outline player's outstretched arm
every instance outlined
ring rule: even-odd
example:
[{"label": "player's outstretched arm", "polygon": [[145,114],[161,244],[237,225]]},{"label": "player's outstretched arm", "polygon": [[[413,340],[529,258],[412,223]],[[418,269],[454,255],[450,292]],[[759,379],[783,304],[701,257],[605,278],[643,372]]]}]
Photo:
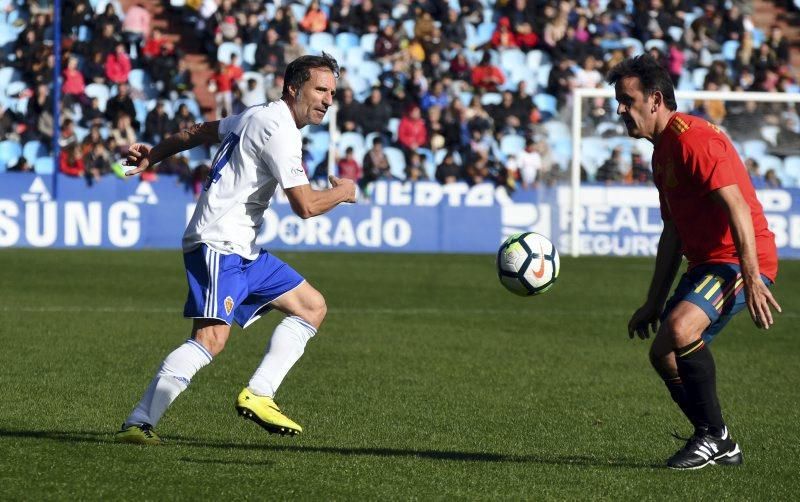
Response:
[{"label": "player's outstretched arm", "polygon": [[681,242],[674,224],[671,220],[666,220],[658,245],[655,268],[645,303],[633,314],[628,324],[628,332],[630,339],[637,335],[642,339],[649,338],[650,330],[656,335],[658,322],[670,289],[681,263]]},{"label": "player's outstretched arm", "polygon": [[136,143],[130,146],[125,164],[134,168],[126,172],[127,176],[136,175],[155,165],[159,162],[177,153],[191,149],[202,144],[219,143],[219,121],[213,121],[196,124],[189,128],[169,136],[153,147],[142,143]]},{"label": "player's outstretched arm", "polygon": [[767,329],[774,323],[771,307],[781,313],[781,308],[766,285],[761,281],[753,224],[749,206],[742,195],[738,185],[729,185],[716,190],[711,195],[715,201],[723,207],[729,216],[732,230],[732,234],[739,258],[748,310],[755,325],[760,328]]},{"label": "player's outstretched arm", "polygon": [[325,213],[340,203],[354,203],[356,199],[356,186],[352,180],[336,177],[332,175],[328,177],[332,187],[324,190],[314,190],[307,184],[286,189],[285,192],[295,214],[305,219]]}]

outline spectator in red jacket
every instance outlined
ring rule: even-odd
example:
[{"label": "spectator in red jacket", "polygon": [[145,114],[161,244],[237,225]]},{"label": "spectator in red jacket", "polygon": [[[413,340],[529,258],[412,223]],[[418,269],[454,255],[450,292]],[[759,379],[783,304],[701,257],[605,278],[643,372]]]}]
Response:
[{"label": "spectator in red jacket", "polygon": [[67,66],[63,71],[63,78],[62,91],[68,106],[76,101],[85,106],[89,104],[89,101],[85,94],[85,80],[83,75],[78,68],[78,60],[71,56],[68,61]]},{"label": "spectator in red jacket", "polygon": [[106,57],[105,70],[107,78],[112,82],[118,84],[128,81],[128,77],[131,70],[131,62],[126,52],[125,46],[122,42],[115,45],[115,50]]},{"label": "spectator in red jacket", "polygon": [[508,17],[501,17],[491,39],[491,46],[495,49],[502,49],[517,48],[518,44],[514,33],[511,28],[511,24]]},{"label": "spectator in red jacket", "polygon": [[216,115],[217,119],[221,119],[231,114],[233,107],[233,86],[240,80],[243,75],[243,70],[238,65],[238,56],[233,53],[230,64],[225,64],[221,62],[217,63],[215,71],[211,78],[210,86],[215,94],[216,104]]},{"label": "spectator in red jacket", "polygon": [[398,143],[409,153],[427,144],[428,140],[427,126],[422,118],[420,108],[416,105],[411,105],[407,112],[400,120],[398,131]]},{"label": "spectator in red jacket", "polygon": [[339,160],[338,165],[338,176],[341,178],[345,178],[353,180],[354,182],[358,182],[362,176],[362,169],[358,162],[354,156],[354,151],[353,147],[347,147],[345,153],[345,157]]},{"label": "spectator in red jacket", "polygon": [[84,175],[85,169],[83,160],[79,144],[76,142],[71,144],[67,147],[61,150],[59,158],[59,169],[61,173],[69,176],[78,177]]},{"label": "spectator in red jacket", "polygon": [[160,56],[161,52],[161,48],[167,41],[166,37],[164,37],[162,31],[158,28],[153,28],[151,35],[145,42],[142,53],[145,58],[149,60]]},{"label": "spectator in red jacket", "polygon": [[472,82],[475,87],[485,91],[494,92],[497,88],[505,83],[505,77],[502,71],[497,67],[491,64],[491,56],[489,51],[485,51],[479,64],[472,69]]}]

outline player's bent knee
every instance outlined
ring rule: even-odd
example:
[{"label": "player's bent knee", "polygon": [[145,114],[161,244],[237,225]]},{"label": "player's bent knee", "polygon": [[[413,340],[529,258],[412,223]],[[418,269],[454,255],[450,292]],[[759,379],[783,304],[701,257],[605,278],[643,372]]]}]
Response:
[{"label": "player's bent knee", "polygon": [[691,326],[682,316],[670,315],[665,321],[665,326],[666,332],[669,338],[673,343],[673,348],[677,348],[686,344],[692,341],[692,338],[696,337],[696,334],[692,332]]},{"label": "player's bent knee", "polygon": [[327,313],[327,307],[326,302],[322,294],[315,291],[315,294],[309,295],[308,300],[304,305],[305,309],[304,318],[306,320],[317,328],[319,328],[323,321]]}]

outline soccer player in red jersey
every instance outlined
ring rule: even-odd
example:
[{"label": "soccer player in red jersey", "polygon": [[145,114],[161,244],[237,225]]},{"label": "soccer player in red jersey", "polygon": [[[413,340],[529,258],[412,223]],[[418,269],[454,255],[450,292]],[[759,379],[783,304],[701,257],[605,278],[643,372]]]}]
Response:
[{"label": "soccer player in red jersey", "polygon": [[[649,54],[622,61],[610,71],[606,80],[615,87],[618,110],[630,137],[646,139],[655,145],[652,162],[664,227],[658,246],[654,273],[645,303],[632,315],[627,328],[630,337],[649,338],[651,329],[655,336],[650,351],[651,363],[664,381],[673,398],[696,429],[686,445],[667,461],[667,466],[676,469],[698,469],[710,464],[742,464],[742,451],[731,438],[723,419],[716,389],[716,371],[709,344],[731,318],[746,306],[756,327],[767,329],[773,324],[772,307],[779,312],[781,308],[769,290],[777,275],[777,254],[775,242],[746,170],[728,137],[715,126],[701,119],[678,112],[672,82],[667,72]],[[683,254],[688,259],[688,267],[669,301],[667,295],[681,264]]]}]

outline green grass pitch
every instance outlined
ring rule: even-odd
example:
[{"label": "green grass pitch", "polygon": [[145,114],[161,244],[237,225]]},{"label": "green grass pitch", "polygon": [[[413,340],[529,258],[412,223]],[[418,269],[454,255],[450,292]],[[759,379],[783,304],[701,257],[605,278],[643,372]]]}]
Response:
[{"label": "green grass pitch", "polygon": [[800,301],[800,262],[783,262],[775,293],[785,310],[769,333],[756,330],[746,314],[740,314],[714,343],[723,411],[746,460],[742,467],[711,466],[695,473],[671,472],[661,465],[681,445],[669,432],[690,432],[646,358],[648,343],[627,338],[626,321],[645,295],[653,259],[564,258],[558,283],[543,297],[518,298],[505,291],[496,278],[492,256],[458,256],[286,253],[280,254],[326,295],[329,311],[327,320],[281,388],[276,401],[307,430],[297,438],[272,436],[235,414],[234,399],[258,363],[279,315],[271,314],[244,332],[236,327],[226,350],[196,377],[156,429],[169,444],[153,448],[114,444],[113,434],[137,400],[163,357],[187,337],[190,323],[180,317],[186,289],[180,252],[156,251],[130,252],[7,250],[0,252],[0,500],[193,500],[197,499],[324,500],[436,499],[789,500],[800,492],[798,446],[800,439],[800,336],[797,332]]}]

